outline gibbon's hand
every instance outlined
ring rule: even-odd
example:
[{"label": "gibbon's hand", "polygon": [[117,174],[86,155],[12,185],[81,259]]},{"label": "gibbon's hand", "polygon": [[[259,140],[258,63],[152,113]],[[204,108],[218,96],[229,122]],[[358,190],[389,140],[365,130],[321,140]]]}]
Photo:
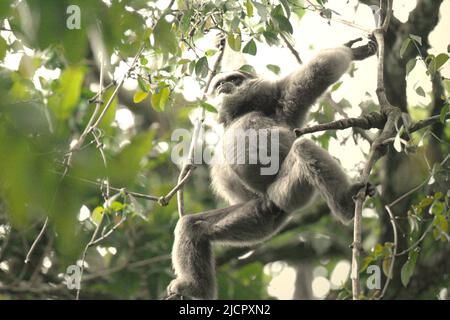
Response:
[{"label": "gibbon's hand", "polygon": [[362,40],[362,38],[360,38],[347,42],[347,43],[343,45],[352,49],[353,56],[353,60],[363,60],[377,53],[378,47],[375,37],[373,35],[369,36],[369,42],[365,45],[354,48],[352,48],[352,45]]}]

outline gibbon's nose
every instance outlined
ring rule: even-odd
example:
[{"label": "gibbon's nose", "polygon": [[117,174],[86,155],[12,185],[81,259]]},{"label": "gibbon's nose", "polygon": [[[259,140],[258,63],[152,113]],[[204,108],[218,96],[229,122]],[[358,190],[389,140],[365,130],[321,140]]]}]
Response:
[{"label": "gibbon's nose", "polygon": [[223,83],[221,84],[217,87],[217,94],[220,94],[225,92],[225,87]]},{"label": "gibbon's nose", "polygon": [[231,83],[225,82],[218,86],[216,90],[217,94],[221,94],[223,93],[228,94],[232,92],[234,86]]}]

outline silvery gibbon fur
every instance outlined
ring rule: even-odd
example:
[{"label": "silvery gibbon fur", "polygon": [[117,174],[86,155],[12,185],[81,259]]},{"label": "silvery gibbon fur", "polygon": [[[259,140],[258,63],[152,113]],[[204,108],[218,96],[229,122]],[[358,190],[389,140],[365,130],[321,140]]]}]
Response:
[{"label": "silvery gibbon fur", "polygon": [[[376,53],[377,49],[376,43],[371,39],[368,44],[351,49],[354,40],[341,47],[322,51],[310,62],[288,76],[277,81],[266,81],[244,72],[234,72],[217,75],[211,84],[210,96],[218,98],[218,118],[226,131],[215,153],[215,157],[222,158],[225,150],[237,151],[232,142],[236,131],[251,129],[268,129],[268,136],[272,130],[277,130],[279,139],[278,152],[280,166],[276,174],[261,174],[261,168],[268,165],[259,162],[254,164],[219,161],[212,165],[211,173],[212,187],[217,194],[228,202],[231,206],[202,213],[183,216],[176,226],[172,258],[176,279],[171,282],[168,288],[168,296],[173,298],[216,299],[215,266],[212,249],[212,242],[235,246],[247,246],[266,240],[278,232],[292,212],[308,204],[316,191],[324,198],[332,212],[344,224],[352,219],[354,210],[353,196],[364,186],[360,183],[351,184],[338,163],[328,152],[309,140],[296,137],[293,129],[302,125],[310,107],[320,95],[346,72],[353,60],[362,60]],[[246,143],[246,153],[252,148]]]}]

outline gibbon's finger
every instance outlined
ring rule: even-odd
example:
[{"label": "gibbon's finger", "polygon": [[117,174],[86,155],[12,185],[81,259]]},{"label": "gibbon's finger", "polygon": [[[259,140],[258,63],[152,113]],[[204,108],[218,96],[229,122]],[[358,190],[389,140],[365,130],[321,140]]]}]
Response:
[{"label": "gibbon's finger", "polygon": [[344,44],[344,46],[351,48],[352,45],[363,40],[360,36],[359,38],[352,40]]}]

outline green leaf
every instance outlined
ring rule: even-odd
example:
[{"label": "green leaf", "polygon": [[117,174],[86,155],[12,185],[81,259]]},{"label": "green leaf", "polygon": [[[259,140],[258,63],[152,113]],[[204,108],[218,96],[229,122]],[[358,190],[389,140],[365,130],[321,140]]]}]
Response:
[{"label": "green leaf", "polygon": [[177,64],[182,65],[187,64],[192,62],[192,60],[188,59],[180,59],[177,63]]},{"label": "green leaf", "polygon": [[400,51],[400,57],[403,58],[404,54],[408,48],[411,43],[412,40],[409,38],[407,38],[407,40],[406,38],[402,44]]},{"label": "green leaf", "polygon": [[241,35],[239,34],[237,35],[229,34],[227,38],[227,41],[231,49],[238,52],[241,50]]},{"label": "green leaf", "polygon": [[439,70],[449,59],[450,58],[448,54],[442,53],[435,57],[435,66],[436,70]]},{"label": "green leaf", "polygon": [[113,201],[110,206],[110,207],[113,211],[118,212],[124,209],[125,209],[126,205],[118,201]]},{"label": "green leaf", "polygon": [[256,72],[253,66],[246,64],[242,66],[238,69],[241,71],[247,72],[252,74],[256,74]]},{"label": "green leaf", "polygon": [[166,53],[176,54],[178,50],[178,42],[174,32],[172,32],[172,24],[166,21],[164,16],[157,23],[153,31],[154,39],[154,43],[155,47],[160,49]]},{"label": "green leaf", "polygon": [[446,117],[450,110],[450,103],[446,103],[448,104],[445,104],[441,110],[440,115],[440,120],[442,123],[446,123],[445,122]]},{"label": "green leaf", "polygon": [[253,7],[253,6],[250,0],[246,0],[245,7],[246,5],[247,16],[249,17],[253,17],[254,12]]},{"label": "green leaf", "polygon": [[5,58],[8,46],[7,45],[7,41],[6,43],[5,39],[0,36],[0,60],[3,60]]},{"label": "green leaf", "polygon": [[417,205],[421,208],[425,208],[429,206],[433,203],[433,199],[430,197],[425,197],[425,198],[421,200],[421,202]]},{"label": "green leaf", "polygon": [[267,64],[269,65],[266,65],[266,68],[273,72],[274,74],[278,75],[280,72],[280,67],[276,65],[271,64]]},{"label": "green leaf", "polygon": [[422,38],[419,36],[412,34],[409,35],[410,38],[421,46],[422,46]]},{"label": "green leaf", "polygon": [[266,6],[258,2],[254,1],[252,1],[253,4],[257,10],[258,14],[260,17],[262,22],[263,22],[267,21],[268,13]]},{"label": "green leaf", "polygon": [[255,42],[252,38],[244,47],[243,49],[243,53],[249,54],[255,56],[257,52],[257,47]]},{"label": "green leaf", "polygon": [[92,211],[91,215],[91,219],[96,225],[100,224],[103,218],[103,214],[105,209],[102,207],[97,207]]},{"label": "green leaf", "polygon": [[281,15],[275,15],[274,17],[273,15],[274,23],[278,26],[279,30],[292,34],[293,32],[293,28],[289,20],[285,17]]},{"label": "green leaf", "polygon": [[[111,129],[110,124],[114,121],[117,107],[118,105],[118,97],[116,96],[113,100],[108,109],[105,115],[99,125],[99,128],[105,130],[109,130]],[[114,92],[114,88],[110,88],[104,94],[102,99],[104,102],[102,106],[102,111],[106,106],[106,105]]]},{"label": "green leaf", "polygon": [[209,67],[207,58],[205,57],[201,57],[197,62],[195,66],[195,73],[198,77],[203,78],[205,78],[207,75],[209,71]]},{"label": "green leaf", "polygon": [[442,199],[444,195],[443,194],[442,192],[436,192],[434,196],[435,199],[438,200]]},{"label": "green leaf", "polygon": [[210,104],[205,102],[201,102],[201,106],[207,110],[208,111],[214,113],[218,113],[217,109],[213,106]]},{"label": "green leaf", "polygon": [[358,272],[361,272],[365,271],[368,267],[374,260],[373,256],[369,255],[370,256],[366,256],[363,260],[361,264],[360,271]]},{"label": "green leaf", "polygon": [[182,64],[187,64],[192,62],[192,60],[188,59],[181,59],[179,60],[178,60],[177,64],[184,65]]},{"label": "green leaf", "polygon": [[409,60],[406,66],[406,75],[410,75],[408,74],[413,70],[416,65],[416,61],[417,62],[415,58]]},{"label": "green leaf", "polygon": [[384,246],[382,244],[378,243],[377,243],[374,248],[374,249],[373,253],[374,257],[378,258],[383,252],[384,250]]},{"label": "green leaf", "polygon": [[133,97],[133,102],[136,103],[136,104],[141,102],[146,99],[149,94],[146,92],[139,91],[135,93]]},{"label": "green leaf", "polygon": [[287,0],[280,0],[281,5],[282,4],[286,14],[287,19],[288,18],[290,18],[291,13],[289,5]]},{"label": "green leaf", "polygon": [[390,268],[392,261],[391,257],[389,256],[388,256],[383,259],[382,266],[383,271],[386,277],[392,279],[392,275],[390,273]]},{"label": "green leaf", "polygon": [[148,64],[148,59],[143,56],[141,56],[140,60],[140,64],[145,66],[146,65]]},{"label": "green leaf", "polygon": [[85,74],[85,69],[81,67],[68,67],[63,73],[60,79],[60,84],[58,88],[50,98],[49,96],[48,103],[49,107],[52,109],[56,117],[60,119],[65,119],[69,118],[73,110],[77,105],[80,99],[81,89]]},{"label": "green leaf", "polygon": [[439,201],[435,201],[432,206],[430,211],[431,211],[432,214],[437,216],[443,214],[445,209],[445,205],[444,202]]},{"label": "green leaf", "polygon": [[447,233],[449,228],[449,225],[447,220],[444,215],[440,214],[438,215],[436,215],[436,217],[434,221],[434,225],[438,226],[442,232]]},{"label": "green leaf", "polygon": [[271,31],[265,31],[264,30],[263,35],[268,45],[269,44],[270,46],[274,45],[277,45],[279,42],[278,35]]},{"label": "green leaf", "polygon": [[420,85],[417,89],[416,87],[416,92],[419,96],[426,97],[426,94],[424,90]]},{"label": "green leaf", "polygon": [[415,249],[410,251],[409,254],[408,259],[402,267],[401,270],[401,281],[404,287],[407,287],[414,272],[419,251],[419,250],[420,249],[416,248]]},{"label": "green leaf", "polygon": [[194,10],[192,9],[188,9],[184,14],[180,22],[180,30],[182,34],[185,34],[189,29],[191,23],[191,19],[194,12]]},{"label": "green leaf", "polygon": [[217,50],[215,49],[210,49],[205,52],[205,56],[210,57],[216,54],[217,52]]},{"label": "green leaf", "polygon": [[166,86],[167,87],[160,88],[158,92],[153,93],[151,98],[152,106],[155,110],[159,112],[164,111],[166,105],[170,96],[170,88]]},{"label": "green leaf", "polygon": [[336,91],[340,88],[343,83],[342,81],[336,83],[332,86],[331,90],[332,92]]}]

